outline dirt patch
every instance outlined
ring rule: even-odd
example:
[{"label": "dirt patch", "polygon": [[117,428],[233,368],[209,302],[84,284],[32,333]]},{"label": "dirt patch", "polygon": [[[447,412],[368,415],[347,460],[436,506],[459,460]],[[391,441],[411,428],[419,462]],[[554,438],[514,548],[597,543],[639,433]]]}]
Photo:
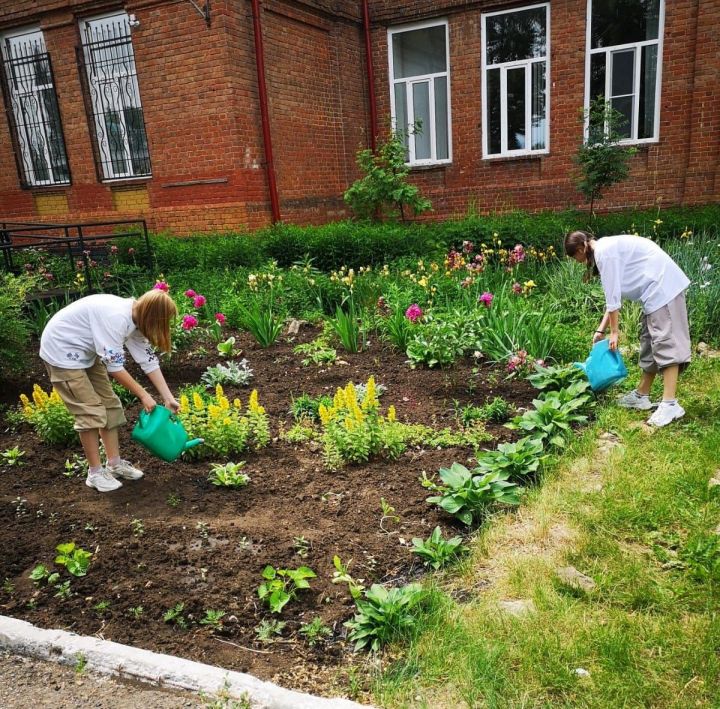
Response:
[{"label": "dirt patch", "polygon": [[[146,478],[105,496],[86,487],[82,478],[63,476],[64,461],[81,449],[44,446],[30,430],[0,433],[0,451],[18,444],[26,453],[22,467],[0,473],[0,534],[5,551],[0,562],[0,581],[7,579],[5,591],[0,590],[0,611],[45,627],[58,627],[239,670],[296,688],[323,691],[317,683],[349,653],[343,626],[354,606],[345,586],[331,584],[333,554],[352,561],[351,573],[368,583],[389,581],[403,584],[423,571],[408,550],[412,536],[426,537],[438,523],[448,535],[462,530],[424,501],[428,494],[417,481],[421,474],[472,457],[472,449],[408,449],[398,461],[378,460],[332,473],[325,469],[318,451],[276,440],[280,426],[292,425],[288,410],[293,396],[332,394],[337,386],[366,381],[371,374],[387,388],[380,405],[395,404],[399,420],[457,429],[455,406],[502,397],[517,407],[528,406],[534,392],[524,380],[506,380],[504,371],[463,361],[449,371],[411,370],[401,354],[373,347],[358,355],[343,355],[346,365],[303,367],[292,349],[297,342],[310,340],[317,332],[306,327],[294,341],[283,340],[265,351],[255,347],[245,335],[238,338],[255,376],[253,383],[271,419],[275,440],[264,450],[243,456],[252,484],[238,491],[217,489],[207,482],[208,462],[161,463],[130,440],[130,425],[120,433],[124,455],[146,471]],[[256,596],[265,564],[286,568],[309,565],[319,576],[281,615],[286,625],[278,642],[259,644],[254,628],[271,616]],[[51,564],[56,544],[72,540],[95,554],[87,577],[72,580],[72,598],[55,599],[53,589],[37,590],[27,577],[36,563]],[[219,361],[209,354],[178,357],[164,370],[172,389],[197,381],[208,365]],[[39,359],[29,375],[3,385],[2,399],[13,403],[37,381],[48,387]],[[330,640],[310,649],[297,632],[301,624],[319,616],[334,631]],[[226,611],[222,630],[214,633],[198,623],[206,609]],[[189,625],[186,631],[162,621],[165,611],[181,602]],[[382,497],[394,506],[401,521],[380,527]],[[497,442],[515,437],[509,430],[496,423],[487,427]],[[301,558],[293,541],[299,536],[307,540],[307,555]],[[229,395],[246,400],[250,389],[227,389]],[[134,537],[130,523],[141,519],[144,534]],[[100,601],[110,602],[104,614],[92,609]],[[136,420],[138,404],[128,407],[128,420]]]}]

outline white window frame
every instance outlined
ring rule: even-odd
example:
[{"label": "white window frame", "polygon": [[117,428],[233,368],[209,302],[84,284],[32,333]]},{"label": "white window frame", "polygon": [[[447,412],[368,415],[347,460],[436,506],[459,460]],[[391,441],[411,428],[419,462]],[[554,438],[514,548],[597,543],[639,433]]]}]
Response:
[{"label": "white window frame", "polygon": [[[654,40],[646,40],[637,42],[592,49],[592,0],[587,0],[585,85],[584,104],[587,115],[590,103],[590,79],[591,59],[592,55],[601,54],[606,54],[605,89],[605,98],[606,102],[611,99],[612,63],[614,54],[623,51],[634,50],[633,85],[633,101],[632,114],[633,136],[620,140],[619,144],[632,145],[659,142],[663,53],[665,10],[665,0],[659,0],[660,6],[658,25],[658,38]],[[641,63],[640,59],[642,47],[657,45],[657,64],[655,94],[655,110],[653,132],[653,136],[649,138],[637,138],[640,95],[640,75]],[[586,114],[584,130],[587,139],[589,129],[589,118]]]},{"label": "white window frame", "polygon": [[[109,144],[105,146],[110,159],[106,160],[102,159],[103,149],[100,136],[107,134],[107,129],[103,122],[106,113],[102,110],[102,101],[98,106],[96,97],[100,95],[100,87],[110,81],[104,81],[93,75],[88,56],[87,43],[88,27],[91,33],[93,26],[99,26],[115,19],[124,19],[130,35],[129,15],[126,11],[122,10],[84,18],[79,21],[82,47],[85,54],[86,75],[90,90],[90,98],[93,108],[93,121],[95,125],[95,133],[98,151],[100,155],[99,166],[104,182],[127,179],[150,179],[152,175],[152,167],[150,163],[150,173],[144,173],[136,174],[133,168],[128,129],[123,111],[117,111],[117,115],[122,125],[122,129],[125,160],[127,170],[123,171],[115,170]],[[133,106],[139,108],[144,115],[137,77],[137,69],[129,82],[126,82],[124,88],[132,90]],[[118,65],[113,65],[112,77],[125,78],[130,76]],[[130,45],[133,63],[135,67],[134,48],[131,40]]]},{"label": "white window frame", "polygon": [[[452,126],[449,35],[449,24],[447,19],[435,19],[427,21],[404,25],[388,29],[387,38],[388,48],[390,99],[392,130],[398,131],[395,101],[395,85],[405,83],[408,126],[403,129],[408,130],[414,125],[414,114],[412,96],[413,85],[424,83],[428,84],[430,119],[430,126],[423,126],[423,130],[429,129],[431,157],[427,159],[415,159],[415,137],[411,132],[408,136],[408,160],[406,164],[413,166],[452,164]],[[445,29],[446,71],[395,79],[394,75],[393,42],[394,35],[443,25]],[[435,95],[434,90],[435,78],[446,78],[447,94],[447,125],[448,157],[440,159],[436,158],[437,150],[435,124]]]},{"label": "white window frame", "polygon": [[[482,14],[481,69],[482,101],[482,139],[483,159],[490,160],[503,158],[541,155],[550,153],[551,78],[551,24],[550,2],[521,6],[506,10]],[[542,58],[537,57],[491,65],[486,65],[486,28],[487,18],[505,14],[515,13],[542,7],[546,10],[546,55]],[[528,131],[526,143],[532,145],[532,66],[536,63],[544,63],[546,90],[545,147],[541,149],[524,149],[507,150],[507,107],[506,84],[507,70],[520,67],[525,67],[526,123]],[[497,153],[489,153],[489,131],[487,113],[488,102],[487,95],[487,72],[492,69],[500,69],[501,86],[500,84],[501,104],[500,110],[501,128],[501,151]]]},{"label": "white window frame", "polygon": [[[35,169],[31,159],[26,157],[21,149],[19,159],[22,164],[22,177],[29,187],[61,186],[70,184],[69,173],[69,163],[63,134],[63,147],[65,151],[65,160],[68,171],[68,180],[56,180],[53,176],[53,163],[49,147],[50,141],[45,130],[46,126],[44,121],[35,128],[42,133],[43,145],[43,157],[45,161],[50,179],[44,180],[37,177]],[[0,35],[2,58],[9,61],[12,57],[12,53],[8,54],[8,44],[12,45],[14,39],[33,44],[37,43],[43,53],[47,53],[43,32],[39,26],[33,26],[15,30]],[[18,140],[28,146],[32,143],[25,121],[15,113],[14,102],[9,98]],[[38,106],[38,110],[45,114],[44,102],[39,98],[41,90],[53,89],[57,102],[57,92],[54,82],[49,84],[34,84],[31,92],[26,92],[22,95],[33,94]],[[14,86],[13,76],[5,76],[6,83],[10,92],[15,96],[20,97]],[[62,122],[57,126],[62,135]]]}]

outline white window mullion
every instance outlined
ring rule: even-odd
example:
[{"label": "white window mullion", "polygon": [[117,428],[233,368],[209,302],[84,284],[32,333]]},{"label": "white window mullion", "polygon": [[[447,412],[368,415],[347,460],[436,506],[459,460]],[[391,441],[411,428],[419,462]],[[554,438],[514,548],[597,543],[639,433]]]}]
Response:
[{"label": "white window mullion", "polygon": [[413,95],[412,82],[409,81],[405,82],[406,92],[407,129],[408,133],[408,143],[409,161],[411,164],[416,162],[415,153],[415,133],[413,129],[415,122]]},{"label": "white window mullion", "polygon": [[500,109],[501,131],[501,154],[508,152],[507,127],[507,68],[502,67],[500,73],[500,94],[501,102]]},{"label": "white window mullion", "polygon": [[532,149],[532,70],[533,65],[532,62],[528,62],[525,68],[525,144],[524,149],[528,151]]},{"label": "white window mullion", "polygon": [[434,84],[434,79],[431,79],[428,83],[429,88],[428,93],[430,132],[430,160],[434,161],[437,159],[436,138],[435,124],[436,126],[435,115]]},{"label": "white window mullion", "polygon": [[642,49],[636,46],[633,53],[633,86],[632,115],[632,124],[631,139],[637,140],[639,133],[639,113],[640,91],[640,85]]}]

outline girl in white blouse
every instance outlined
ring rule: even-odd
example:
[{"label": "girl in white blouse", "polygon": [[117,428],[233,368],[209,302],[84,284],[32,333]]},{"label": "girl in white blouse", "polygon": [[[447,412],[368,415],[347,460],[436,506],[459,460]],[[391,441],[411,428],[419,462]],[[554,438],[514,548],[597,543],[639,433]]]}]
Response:
[{"label": "girl in white blouse", "polygon": [[[574,231],[565,236],[565,251],[568,256],[588,266],[590,275],[599,275],[606,298],[606,311],[593,337],[593,342],[603,339],[609,326],[609,345],[612,350],[617,349],[619,333],[619,314],[622,298],[642,303],[640,350],[640,364],[643,374],[638,388],[620,398],[619,404],[626,407],[645,410],[658,407],[647,422],[654,426],[663,426],[683,416],[685,412],[676,399],[678,376],[691,359],[691,347],[685,293],[690,281],[677,264],[656,244],[649,239],[632,235],[609,236],[597,240],[585,231]],[[658,371],[663,375],[663,400],[653,405],[649,396],[652,384]]]}]

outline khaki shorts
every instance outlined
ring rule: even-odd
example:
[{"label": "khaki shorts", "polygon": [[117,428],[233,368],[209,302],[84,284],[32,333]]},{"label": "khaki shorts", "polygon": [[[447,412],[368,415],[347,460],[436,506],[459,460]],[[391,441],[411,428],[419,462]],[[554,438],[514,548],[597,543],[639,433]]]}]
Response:
[{"label": "khaki shorts", "polygon": [[112,388],[106,368],[98,358],[89,369],[64,369],[45,363],[51,383],[75,418],[74,430],[80,431],[105,428],[110,429],[116,428],[126,423],[122,404]]},{"label": "khaki shorts", "polygon": [[654,373],[673,365],[679,365],[681,372],[691,360],[691,345],[685,296],[682,292],[666,305],[649,314],[641,314],[640,323],[640,350],[639,365],[642,370],[649,373]]}]

